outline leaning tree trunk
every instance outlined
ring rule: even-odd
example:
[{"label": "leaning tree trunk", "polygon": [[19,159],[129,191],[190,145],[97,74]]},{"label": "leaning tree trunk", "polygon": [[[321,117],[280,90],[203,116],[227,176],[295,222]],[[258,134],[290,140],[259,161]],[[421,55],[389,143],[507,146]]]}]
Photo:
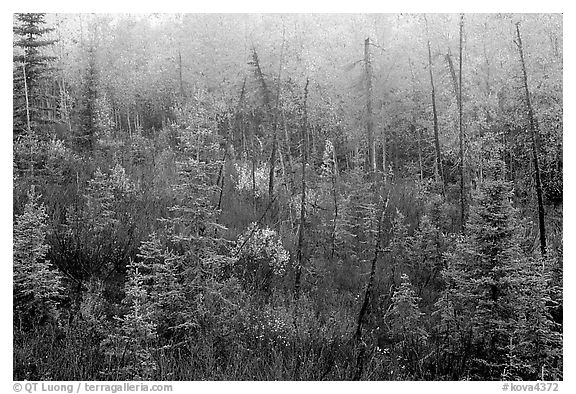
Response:
[{"label": "leaning tree trunk", "polygon": [[462,68],[463,36],[464,14],[460,14],[460,34],[459,57],[459,71],[458,98],[459,120],[459,146],[460,160],[459,164],[460,180],[460,193],[461,215],[461,230],[463,233],[465,225],[465,207],[464,174],[464,168],[463,127],[462,95]]},{"label": "leaning tree trunk", "polygon": [[372,68],[370,56],[370,38],[366,38],[364,48],[365,78],[366,76],[366,99],[367,121],[366,125],[368,145],[368,166],[371,171],[375,173],[376,171],[375,143],[373,125],[372,91]]},{"label": "leaning tree trunk", "polygon": [[[353,339],[357,347],[358,345],[358,351],[354,380],[360,380],[362,376],[365,362],[365,345],[362,340],[362,332],[364,321],[372,295],[373,290],[376,277],[376,266],[381,251],[382,225],[383,219],[388,206],[389,198],[391,189],[389,189],[385,202],[382,202],[380,196],[381,207],[377,219],[376,229],[374,243],[374,255],[371,264],[370,276],[369,277],[360,311],[358,317],[356,328]],[[375,193],[378,193],[380,189],[378,179],[375,186]]]},{"label": "leaning tree trunk", "polygon": [[458,77],[454,68],[454,65],[452,59],[452,55],[450,49],[451,48],[448,48],[448,52],[445,56],[445,58],[447,62],[452,82],[453,92],[454,90],[454,95],[456,99],[458,108],[460,106],[459,85]]},{"label": "leaning tree trunk", "polygon": [[28,90],[28,88],[26,70],[26,65],[25,61],[22,65],[23,77],[24,83],[25,101],[26,109],[27,127],[27,131],[30,136],[31,131],[30,110]]},{"label": "leaning tree trunk", "polygon": [[411,75],[412,89],[412,100],[413,106],[412,111],[412,123],[410,127],[412,133],[417,139],[417,148],[418,152],[419,164],[420,182],[423,182],[423,173],[422,150],[421,144],[422,142],[422,136],[420,130],[417,125],[417,116],[416,112],[417,104],[417,99],[415,81],[415,76],[413,71],[412,62],[410,58],[408,60]]},{"label": "leaning tree trunk", "polygon": [[301,182],[302,192],[301,196],[300,219],[298,238],[298,242],[297,257],[298,263],[295,276],[294,295],[295,299],[299,299],[301,284],[301,275],[304,262],[304,255],[303,251],[304,243],[304,236],[306,200],[306,168],[308,160],[308,148],[306,143],[307,139],[307,103],[309,79],[307,79],[304,91],[303,114],[303,120],[301,128],[302,173],[302,178]]},{"label": "leaning tree trunk", "polygon": [[178,43],[178,65],[179,81],[180,97],[182,100],[186,97],[185,93],[183,79],[182,63],[182,59],[180,43]]},{"label": "leaning tree trunk", "polygon": [[[278,145],[278,132],[279,112],[280,104],[281,82],[283,63],[285,41],[284,36],[284,30],[283,33],[283,37],[280,55],[278,76],[275,108],[273,116],[273,137],[271,154],[270,158],[269,179],[269,188],[268,186],[269,201],[273,201],[274,189],[274,180],[276,169],[276,160]],[[274,217],[276,213],[275,207],[272,208],[272,216]]]},{"label": "leaning tree trunk", "polygon": [[443,170],[442,162],[440,145],[439,140],[439,131],[437,111],[436,104],[436,98],[434,81],[432,67],[432,59],[430,41],[429,37],[427,20],[425,16],[424,16],[426,24],[427,36],[428,62],[430,79],[431,87],[431,95],[433,118],[434,140],[435,149],[436,157],[437,174],[442,184],[442,192],[445,196],[445,187],[446,181]]},{"label": "leaning tree trunk", "polygon": [[516,25],[517,39],[516,43],[519,50],[520,57],[523,75],[523,79],[525,92],[525,98],[528,111],[529,122],[532,144],[532,154],[534,169],[535,183],[537,196],[540,238],[540,247],[542,256],[545,256],[547,248],[546,242],[545,219],[545,214],[543,202],[543,196],[540,171],[539,166],[538,151],[539,153],[537,124],[529,93],[527,74],[521,37],[519,25],[520,25],[519,21]]},{"label": "leaning tree trunk", "polygon": [[[264,106],[267,115],[266,118],[270,120],[270,114],[272,110],[272,107],[269,88],[264,77],[264,75],[260,66],[259,59],[255,48],[253,46],[252,51],[252,60],[250,64],[254,67],[255,78],[260,85]],[[273,136],[271,149],[270,162],[268,191],[269,201],[273,201],[274,178],[276,155],[276,147],[277,139],[275,127],[273,124]],[[274,123],[274,116],[271,122]]]},{"label": "leaning tree trunk", "polygon": [[331,175],[332,185],[332,193],[334,208],[333,223],[331,241],[331,260],[334,258],[336,242],[336,236],[338,216],[339,212],[338,207],[338,197],[337,190],[338,172],[339,174],[338,165],[336,152],[334,144],[332,146],[333,170]]}]

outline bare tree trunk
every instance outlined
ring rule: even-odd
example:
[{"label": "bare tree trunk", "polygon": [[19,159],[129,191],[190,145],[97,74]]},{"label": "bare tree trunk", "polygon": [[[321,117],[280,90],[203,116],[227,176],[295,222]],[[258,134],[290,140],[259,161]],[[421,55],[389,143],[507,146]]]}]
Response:
[{"label": "bare tree trunk", "polygon": [[201,137],[200,126],[198,123],[197,128],[197,135],[196,133],[197,138],[196,145],[197,143],[196,156],[196,161],[199,162],[200,162],[201,141]]},{"label": "bare tree trunk", "polygon": [[381,147],[382,149],[382,160],[383,180],[384,184],[387,184],[387,177],[388,173],[387,166],[387,155],[386,151],[387,147],[386,142],[386,132],[383,132]]},{"label": "bare tree trunk", "polygon": [[368,164],[371,171],[376,173],[376,169],[375,150],[376,152],[375,144],[373,126],[372,92],[372,68],[370,56],[370,38],[366,38],[364,45],[364,58],[366,82],[366,98],[367,120],[366,126],[367,130],[368,148]]},{"label": "bare tree trunk", "polygon": [[60,71],[59,74],[60,78],[58,80],[59,89],[61,106],[62,106],[61,120],[63,120],[67,123],[70,134],[72,131],[70,117],[68,111],[66,88],[64,73],[63,63],[64,55],[63,56],[64,51],[62,41],[61,29],[60,26],[61,22],[59,14],[56,14],[57,22],[58,45],[59,55],[59,67]]},{"label": "bare tree trunk", "polygon": [[130,120],[130,110],[128,107],[127,112],[127,119],[128,129],[130,137],[132,136],[132,132]]},{"label": "bare tree trunk", "polygon": [[460,105],[459,86],[458,77],[455,70],[452,59],[450,48],[448,48],[448,52],[445,56],[448,66],[451,77],[454,94],[455,97],[457,102],[457,106],[459,107]]},{"label": "bare tree trunk", "polygon": [[336,235],[338,215],[339,213],[338,207],[337,188],[337,177],[336,173],[332,173],[332,189],[334,209],[333,222],[332,234],[331,239],[331,253],[330,257],[333,259],[335,251]]},{"label": "bare tree trunk", "polygon": [[[283,38],[281,48],[277,85],[276,100],[275,109],[273,117],[273,137],[271,154],[270,159],[269,183],[268,192],[270,201],[273,199],[274,187],[275,165],[276,163],[277,141],[278,129],[280,97],[281,87],[281,82],[283,63],[283,59],[285,42],[284,35],[284,28],[283,31]],[[272,213],[274,214],[276,210],[272,209]]]},{"label": "bare tree trunk", "polygon": [[[485,90],[486,88],[485,111],[486,121],[489,130],[492,126],[492,117],[490,111],[490,97],[491,93],[490,78],[490,63],[487,50],[486,39],[486,35],[488,31],[488,25],[486,20],[484,23],[483,46],[483,52],[485,68]],[[479,184],[482,185],[484,181],[484,148],[483,144],[480,145],[479,160]]]},{"label": "bare tree trunk", "polygon": [[411,126],[410,126],[412,133],[416,139],[417,141],[418,158],[419,162],[419,172],[420,182],[424,181],[423,180],[423,168],[422,159],[421,138],[421,134],[420,130],[415,124],[415,115],[413,115],[413,121]]},{"label": "bare tree trunk", "polygon": [[488,25],[485,21],[484,25],[483,48],[484,61],[486,69],[485,83],[486,95],[486,105],[485,109],[486,113],[486,120],[489,125],[492,121],[492,116],[490,112],[489,100],[491,93],[491,87],[490,82],[491,78],[490,67],[490,61],[488,56],[486,40],[486,35],[488,31]]},{"label": "bare tree trunk", "polygon": [[459,165],[460,173],[460,192],[461,214],[461,230],[464,231],[465,221],[465,207],[464,174],[464,168],[463,129],[462,95],[462,68],[463,36],[464,14],[461,14],[460,19],[460,34],[459,57],[459,92],[458,96],[459,118],[459,139],[460,161]]},{"label": "bare tree trunk", "polygon": [[275,164],[276,164],[277,142],[277,134],[276,129],[274,129],[273,136],[272,146],[270,158],[269,169],[269,177],[268,192],[269,200],[271,201],[273,197],[274,191],[274,178],[276,169]]},{"label": "bare tree trunk", "polygon": [[[356,368],[354,380],[358,380],[362,377],[364,362],[365,350],[365,346],[362,341],[362,330],[364,321],[372,294],[375,281],[376,271],[376,266],[381,249],[381,244],[382,224],[384,216],[388,206],[390,192],[390,188],[387,194],[386,201],[382,202],[381,197],[379,198],[381,205],[380,212],[377,218],[377,231],[375,232],[374,247],[374,256],[372,260],[370,274],[366,288],[362,305],[358,317],[356,329],[354,336],[354,340],[358,347],[360,346],[356,362]],[[378,193],[379,187],[375,186],[375,193]]]},{"label": "bare tree trunk", "polygon": [[[287,177],[287,173],[285,164],[281,142],[281,140],[279,140],[278,151],[284,182],[283,181],[286,194],[286,195],[289,199],[290,194],[290,190],[289,186],[286,181]],[[293,225],[294,221],[292,210],[289,206],[288,209],[287,207],[290,223],[289,221],[291,230],[293,229]]]},{"label": "bare tree trunk", "polygon": [[178,52],[179,80],[180,94],[181,98],[184,98],[185,96],[184,86],[183,81],[182,62],[181,47],[179,42],[178,44]]},{"label": "bare tree trunk", "polygon": [[217,210],[220,210],[222,202],[225,184],[226,170],[226,165],[228,157],[232,155],[233,150],[232,145],[231,131],[233,126],[232,125],[232,121],[230,116],[228,116],[228,132],[226,133],[225,150],[219,172],[218,177],[216,184],[220,188],[219,193],[219,197],[218,201]]},{"label": "bare tree trunk", "polygon": [[421,137],[421,133],[419,129],[416,124],[416,114],[417,102],[415,80],[415,76],[413,71],[412,62],[410,58],[408,60],[411,74],[412,84],[412,99],[413,103],[412,116],[412,123],[411,127],[412,129],[412,133],[416,135],[417,140],[417,144],[419,163],[420,181],[423,182],[423,169],[422,158]]},{"label": "bare tree trunk", "polygon": [[424,16],[426,24],[427,36],[428,62],[431,87],[431,94],[433,117],[434,140],[436,157],[436,169],[437,181],[439,177],[442,184],[442,192],[445,196],[445,189],[446,181],[443,170],[440,146],[439,139],[439,130],[436,103],[435,87],[434,83],[432,65],[432,59],[430,42],[428,29],[428,25],[426,17]]},{"label": "bare tree trunk", "polygon": [[253,139],[252,140],[252,145],[253,149],[252,156],[252,164],[251,168],[252,182],[252,191],[253,207],[255,213],[256,211],[256,182],[255,178],[256,162]]},{"label": "bare tree trunk", "polygon": [[522,67],[524,87],[525,89],[525,98],[527,107],[532,141],[532,152],[538,209],[540,240],[540,248],[542,256],[546,256],[547,248],[546,242],[545,219],[545,214],[543,202],[543,195],[539,165],[539,160],[538,155],[539,151],[537,123],[531,102],[528,84],[527,74],[520,31],[520,24],[519,21],[516,25],[517,39],[516,43],[519,50],[520,58]]},{"label": "bare tree trunk", "polygon": [[297,256],[298,264],[295,277],[294,295],[295,299],[298,299],[300,295],[301,279],[302,268],[304,263],[304,255],[303,251],[304,241],[304,235],[306,211],[306,168],[308,160],[308,152],[306,144],[308,128],[307,121],[307,103],[309,79],[307,79],[304,91],[303,113],[304,113],[301,131],[302,171],[302,188],[300,214],[300,219],[298,239],[298,245]]},{"label": "bare tree trunk", "polygon": [[292,158],[291,145],[290,147],[291,142],[290,137],[288,131],[285,115],[283,109],[282,111],[282,120],[285,137],[285,141],[289,167],[290,171],[292,171],[293,167]]},{"label": "bare tree trunk", "polygon": [[29,110],[29,101],[28,88],[26,70],[25,63],[26,62],[22,63],[22,68],[24,80],[25,101],[26,105],[27,126],[27,129],[29,135],[31,131],[30,111]]},{"label": "bare tree trunk", "polygon": [[236,127],[240,130],[241,134],[241,138],[242,154],[246,154],[247,148],[246,135],[245,131],[244,116],[244,102],[246,82],[247,78],[245,76],[243,83],[240,94],[236,116]]}]

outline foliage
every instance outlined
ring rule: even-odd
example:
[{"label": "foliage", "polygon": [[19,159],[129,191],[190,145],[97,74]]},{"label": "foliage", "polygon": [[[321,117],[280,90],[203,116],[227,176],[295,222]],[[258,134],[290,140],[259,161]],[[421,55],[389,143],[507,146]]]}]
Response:
[{"label": "foliage", "polygon": [[284,276],[290,263],[290,255],[283,245],[276,231],[266,228],[258,228],[257,223],[252,223],[238,238],[235,248],[232,253],[237,259],[234,272],[248,290],[269,292],[273,278]]},{"label": "foliage", "polygon": [[48,120],[41,101],[46,97],[42,88],[48,73],[50,64],[55,58],[44,53],[43,49],[52,45],[54,41],[45,37],[54,29],[46,26],[45,14],[39,13],[19,13],[14,15],[15,23],[13,30],[15,51],[13,59],[14,65],[14,76],[13,111],[14,123],[13,127],[15,136],[23,134],[28,128],[28,117],[30,122],[30,126],[35,136],[43,137],[37,128]]},{"label": "foliage", "polygon": [[144,287],[144,279],[137,265],[131,264],[128,268],[125,290],[126,294],[123,302],[128,308],[128,313],[118,319],[119,326],[116,331],[112,331],[109,336],[104,342],[104,346],[111,348],[108,352],[109,357],[116,359],[118,367],[116,379],[141,380],[151,379],[157,367],[151,350],[155,340],[155,325],[152,319],[148,292]]},{"label": "foliage", "polygon": [[[380,15],[20,14],[14,15],[14,189],[14,380],[288,380],[537,380],[562,380],[563,285],[562,258],[562,17],[554,14],[466,14],[461,88],[464,135],[464,179],[467,221],[461,224],[457,81],[458,15]],[[527,133],[526,93],[517,82],[522,71],[513,41],[515,23],[521,21],[529,92],[534,114],[543,193],[548,254],[538,254],[531,134]],[[376,170],[366,167],[369,128],[373,133]],[[372,93],[368,94],[366,58],[370,59]],[[437,158],[442,163],[443,179],[437,177]],[[434,112],[431,100],[431,74],[434,81]],[[362,39],[373,44],[363,53]]]},{"label": "foliage", "polygon": [[[458,242],[455,249],[448,256],[448,267],[444,274],[448,287],[437,305],[440,312],[441,330],[448,335],[455,335],[467,342],[471,349],[470,372],[473,377],[528,379],[537,377],[538,370],[546,365],[557,365],[554,359],[554,344],[558,337],[546,303],[548,290],[542,271],[536,268],[532,257],[526,255],[520,248],[521,227],[511,203],[510,186],[504,181],[498,179],[485,181],[478,197],[477,205],[473,207],[466,237]],[[521,342],[526,350],[530,346],[542,347],[545,357],[527,353],[520,355],[522,346],[515,342],[521,340],[516,336],[518,332],[523,332]],[[532,327],[538,332],[537,337],[525,332],[527,315],[535,319]],[[498,176],[501,163],[496,161],[495,169]],[[530,362],[520,361],[530,357]]]},{"label": "foliage", "polygon": [[49,246],[46,242],[47,221],[48,217],[44,206],[40,201],[40,197],[32,188],[28,194],[28,202],[25,207],[23,214],[17,217],[14,225],[13,242],[14,272],[13,281],[14,303],[14,324],[21,329],[48,323],[56,323],[58,318],[57,306],[62,297],[63,290],[61,274],[50,263],[46,258]]},{"label": "foliage", "polygon": [[422,327],[422,318],[423,314],[419,308],[419,299],[416,295],[410,282],[408,275],[402,273],[400,286],[394,293],[391,306],[389,310],[385,315],[385,320],[389,322],[389,329],[393,336],[394,348],[391,353],[392,357],[396,357],[397,364],[393,367],[398,369],[397,373],[409,376],[421,376],[422,372],[422,362],[423,356],[422,352],[426,343],[428,336],[427,332]]}]

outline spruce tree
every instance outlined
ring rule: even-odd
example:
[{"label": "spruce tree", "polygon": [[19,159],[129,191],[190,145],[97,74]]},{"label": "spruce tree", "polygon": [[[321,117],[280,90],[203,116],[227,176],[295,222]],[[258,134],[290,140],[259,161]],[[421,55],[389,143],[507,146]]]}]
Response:
[{"label": "spruce tree", "polygon": [[14,75],[13,98],[14,133],[15,137],[24,133],[30,122],[30,127],[36,134],[38,126],[48,121],[45,112],[45,102],[46,98],[42,90],[42,85],[50,70],[50,64],[55,58],[44,53],[45,48],[54,44],[55,40],[45,38],[54,28],[46,27],[45,14],[41,13],[20,13],[15,15],[15,24],[13,28],[15,52],[13,59],[13,71]]},{"label": "spruce tree", "polygon": [[443,266],[443,254],[445,250],[445,236],[440,230],[432,221],[428,214],[426,214],[420,218],[420,223],[414,234],[410,239],[410,246],[409,255],[412,262],[413,281],[418,291],[418,295],[423,298],[425,302],[429,304],[437,291],[440,278],[440,273]]},{"label": "spruce tree", "polygon": [[186,322],[184,315],[186,308],[186,302],[184,289],[182,285],[182,257],[167,250],[156,233],[152,233],[147,240],[142,242],[137,255],[138,259],[136,263],[143,278],[143,286],[148,292],[148,307],[152,314],[152,319],[156,326],[158,335],[167,339],[175,338],[185,327],[196,324],[192,322]]},{"label": "spruce tree", "polygon": [[444,273],[447,281],[447,293],[452,293],[452,298],[446,293],[442,298],[444,308],[449,307],[448,300],[454,302],[457,316],[462,313],[465,317],[458,323],[459,335],[462,341],[471,340],[463,346],[469,349],[470,360],[463,354],[472,377],[492,379],[499,378],[505,365],[509,335],[513,326],[514,299],[510,286],[510,270],[521,258],[515,213],[510,201],[510,186],[502,180],[492,179],[484,182],[476,201],[476,205],[471,209],[467,235],[458,243],[456,249],[448,257],[448,267]]},{"label": "spruce tree", "polygon": [[419,310],[419,305],[420,298],[416,296],[408,275],[404,273],[400,277],[401,282],[399,287],[394,293],[390,310],[386,315],[385,319],[390,322],[390,328],[396,344],[395,349],[395,355],[399,365],[401,373],[409,375],[407,377],[421,376],[422,370],[420,361],[423,348],[429,335],[423,327],[423,313]]},{"label": "spruce tree", "polygon": [[217,222],[216,198],[218,194],[217,176],[221,165],[220,138],[217,132],[217,126],[213,108],[201,91],[189,104],[177,111],[177,121],[175,126],[179,144],[176,154],[177,179],[172,187],[174,203],[170,209],[170,216],[161,220],[165,228],[166,245],[170,251],[179,256],[182,260],[179,270],[186,299],[186,308],[182,311],[186,323],[191,328],[201,325],[205,327],[213,327],[218,330],[227,322],[221,320],[234,304],[229,298],[234,298],[238,294],[239,288],[229,275],[235,259],[229,255],[229,242],[222,238],[221,233],[226,228]]},{"label": "spruce tree", "polygon": [[[443,273],[446,281],[446,288],[437,304],[440,332],[450,336],[443,344],[450,344],[451,352],[459,354],[459,375],[467,374],[474,379],[493,379],[510,378],[531,379],[535,377],[534,371],[546,364],[551,368],[553,356],[559,350],[557,336],[554,332],[546,302],[548,298],[546,281],[540,270],[536,269],[532,258],[521,249],[522,226],[512,205],[512,196],[510,184],[502,179],[503,162],[494,160],[487,171],[488,179],[484,182],[476,199],[476,205],[471,208],[467,234],[457,241],[453,251],[447,255],[447,267]],[[524,358],[537,365],[520,365],[514,360]],[[538,358],[529,350],[537,349]]]},{"label": "spruce tree", "polygon": [[514,290],[515,304],[514,328],[510,335],[508,350],[508,362],[502,376],[503,379],[512,380],[560,380],[562,375],[562,335],[561,326],[553,320],[550,311],[555,304],[552,298],[554,288],[551,284],[552,280],[543,260],[539,257],[527,257],[514,267],[514,274],[511,278],[511,286]]},{"label": "spruce tree", "polygon": [[57,320],[57,307],[63,291],[62,280],[60,273],[50,263],[46,258],[49,247],[46,241],[48,215],[44,206],[40,201],[40,196],[35,193],[33,187],[28,194],[28,201],[25,206],[23,214],[16,218],[13,230],[13,255],[14,259],[13,282],[15,324],[20,323],[22,328],[29,328],[34,325]]},{"label": "spruce tree", "polygon": [[124,316],[117,318],[119,325],[116,330],[112,331],[103,343],[110,357],[115,359],[119,367],[116,373],[122,374],[113,378],[124,380],[150,380],[158,366],[152,354],[156,345],[156,326],[153,319],[153,313],[151,307],[150,296],[144,285],[144,276],[140,271],[137,263],[131,261],[127,268],[127,278],[125,286],[125,297],[122,302],[128,310]]}]

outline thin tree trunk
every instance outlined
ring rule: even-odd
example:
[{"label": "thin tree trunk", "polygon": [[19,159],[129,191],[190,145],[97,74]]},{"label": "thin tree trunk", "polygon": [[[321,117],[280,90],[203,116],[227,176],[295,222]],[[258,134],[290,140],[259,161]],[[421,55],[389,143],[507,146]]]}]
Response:
[{"label": "thin tree trunk", "polygon": [[27,131],[30,136],[31,128],[30,114],[29,107],[29,101],[28,88],[26,70],[25,65],[25,61],[23,64],[22,62],[22,67],[24,80],[24,84],[25,98],[26,106],[27,126]]},{"label": "thin tree trunk", "polygon": [[483,48],[484,61],[486,69],[485,87],[486,91],[486,105],[485,109],[486,113],[486,120],[489,126],[492,121],[492,116],[490,110],[489,100],[491,93],[491,87],[490,82],[491,78],[490,67],[490,61],[488,56],[486,40],[486,36],[488,29],[487,21],[485,22],[484,27]]},{"label": "thin tree trunk", "polygon": [[387,166],[387,158],[386,147],[387,149],[386,142],[386,132],[384,132],[382,138],[381,149],[382,147],[382,160],[383,180],[384,184],[387,184],[387,173],[388,175]]},{"label": "thin tree trunk", "polygon": [[451,77],[454,94],[455,97],[457,102],[457,106],[459,107],[460,105],[459,86],[458,77],[455,70],[452,59],[450,48],[448,48],[448,52],[445,56],[448,66]]},{"label": "thin tree trunk", "polygon": [[226,169],[226,165],[228,157],[232,154],[232,146],[231,137],[232,123],[230,115],[228,118],[228,132],[226,133],[225,150],[223,157],[222,163],[220,168],[217,180],[216,185],[220,187],[219,194],[219,198],[218,203],[217,210],[220,210],[222,201],[225,184]]},{"label": "thin tree trunk", "polygon": [[[376,273],[376,267],[380,252],[381,246],[381,242],[382,224],[384,216],[388,206],[390,192],[390,188],[387,194],[386,201],[381,206],[380,213],[377,218],[377,230],[375,234],[374,245],[374,256],[372,260],[370,274],[366,288],[362,305],[358,317],[354,338],[355,343],[360,347],[356,363],[356,368],[354,380],[360,380],[363,372],[365,349],[364,345],[362,342],[362,330],[364,321],[368,308],[369,303],[372,296]],[[379,192],[379,187],[375,187],[375,192]],[[380,201],[382,203],[381,198]]]},{"label": "thin tree trunk", "polygon": [[118,130],[121,131],[123,130],[122,125],[121,113],[120,109],[116,109],[116,122]]},{"label": "thin tree trunk", "polygon": [[127,119],[128,129],[130,137],[132,136],[132,131],[130,121],[130,110],[128,107],[127,114]]},{"label": "thin tree trunk", "polygon": [[538,209],[540,240],[540,248],[542,256],[546,256],[547,248],[546,242],[545,219],[545,214],[543,202],[543,196],[538,154],[539,150],[539,140],[538,136],[537,123],[531,102],[526,68],[521,37],[519,25],[520,25],[519,21],[516,25],[517,39],[516,43],[519,50],[520,58],[522,67],[524,87],[525,89],[525,98],[527,107],[532,141],[532,152]]},{"label": "thin tree trunk", "polygon": [[256,160],[253,152],[252,159],[252,164],[251,168],[252,178],[252,187],[253,207],[255,213],[256,211],[256,183],[255,176],[256,164]]},{"label": "thin tree trunk", "polygon": [[254,136],[255,132],[254,130],[254,126],[251,121],[251,163],[252,187],[252,191],[253,209],[254,215],[256,212],[256,181],[255,177],[256,167],[256,150],[254,142]]},{"label": "thin tree trunk", "polygon": [[61,120],[64,120],[67,124],[71,134],[72,130],[70,118],[68,111],[67,99],[65,79],[64,72],[63,62],[64,56],[64,46],[62,42],[62,38],[60,25],[61,23],[60,17],[57,13],[57,25],[59,57],[59,68],[60,70],[59,75],[60,79],[58,81],[59,86],[60,96],[61,105],[63,110],[61,116]]},{"label": "thin tree trunk", "polygon": [[286,148],[288,160],[289,168],[290,171],[292,171],[293,167],[292,159],[291,144],[290,136],[289,135],[286,120],[284,111],[282,109],[282,120],[285,137]]},{"label": "thin tree trunk", "polygon": [[[273,126],[273,138],[271,155],[270,160],[269,182],[268,191],[270,201],[272,200],[274,191],[274,183],[275,169],[276,159],[278,126],[280,98],[281,86],[281,80],[283,64],[283,59],[285,42],[284,37],[284,28],[283,31],[283,38],[281,48],[277,85],[276,100],[274,115]],[[275,214],[275,210],[272,208],[272,214]]]},{"label": "thin tree trunk", "polygon": [[415,76],[413,70],[412,62],[410,58],[408,60],[411,74],[412,90],[412,99],[413,103],[412,116],[412,131],[415,135],[417,139],[417,144],[419,163],[420,181],[423,182],[423,169],[422,158],[421,137],[421,133],[419,129],[416,124],[416,118],[417,118],[416,114],[417,102],[415,80]]},{"label": "thin tree trunk", "polygon": [[435,87],[434,82],[432,66],[432,61],[431,48],[428,29],[428,25],[426,17],[424,16],[426,26],[427,36],[428,62],[429,73],[431,86],[431,94],[433,117],[434,141],[436,157],[436,170],[437,182],[438,178],[442,184],[442,194],[445,195],[446,180],[444,174],[442,163],[441,151],[440,147],[439,138],[439,130],[436,103]]},{"label": "thin tree trunk", "polygon": [[[289,197],[290,195],[290,191],[289,186],[286,181],[287,177],[287,173],[285,164],[281,142],[281,140],[279,140],[278,151],[278,153],[282,170],[285,192],[286,192],[286,196]],[[292,210],[289,206],[288,211],[291,229],[293,229],[292,224],[293,226],[294,220]]]},{"label": "thin tree trunk", "polygon": [[368,164],[371,171],[376,173],[375,146],[373,124],[372,95],[372,68],[370,56],[370,38],[366,38],[364,45],[364,59],[366,83],[366,98],[367,120],[366,126],[367,130],[368,148]]},{"label": "thin tree trunk", "polygon": [[337,187],[337,177],[336,173],[332,173],[332,189],[334,208],[333,224],[331,242],[331,259],[333,259],[335,251],[336,235],[338,215],[338,210]]},{"label": "thin tree trunk", "polygon": [[240,130],[241,134],[241,144],[242,150],[241,148],[242,155],[246,154],[247,148],[245,128],[244,121],[244,104],[245,90],[247,77],[245,77],[242,86],[238,103],[236,114],[236,128]]},{"label": "thin tree trunk", "polygon": [[184,86],[183,81],[182,62],[181,47],[179,42],[178,47],[178,56],[179,76],[179,80],[180,94],[181,98],[184,98],[185,96]]},{"label": "thin tree trunk", "polygon": [[418,158],[419,162],[419,172],[420,182],[423,182],[423,168],[422,159],[421,138],[421,134],[420,130],[416,125],[416,120],[414,115],[413,117],[413,121],[411,127],[410,126],[412,133],[413,134],[417,141]]},{"label": "thin tree trunk", "polygon": [[[260,85],[264,104],[264,108],[266,109],[267,118],[268,120],[271,112],[271,106],[270,93],[265,79],[259,63],[259,59],[255,48],[253,46],[252,51],[252,63],[251,63],[254,67],[254,73],[257,80]],[[272,144],[272,149],[270,159],[270,172],[268,190],[269,197],[269,201],[273,201],[273,173],[275,169],[276,143],[276,133],[274,132]],[[274,120],[271,121],[274,123]]]},{"label": "thin tree trunk", "polygon": [[304,243],[304,235],[306,211],[306,168],[308,160],[308,152],[306,144],[307,138],[307,104],[309,80],[307,77],[305,88],[304,87],[303,120],[301,130],[302,172],[302,179],[301,183],[302,187],[301,199],[300,216],[297,256],[298,264],[295,277],[294,295],[295,299],[298,299],[300,295],[301,279],[302,268],[304,263],[304,255],[303,251]]},{"label": "thin tree trunk", "polygon": [[200,158],[201,142],[201,137],[200,126],[198,123],[197,128],[197,138],[196,145],[197,143],[196,156],[196,161],[199,162],[200,162]]},{"label": "thin tree trunk", "polygon": [[465,205],[464,182],[464,168],[463,129],[462,95],[462,68],[463,36],[464,14],[461,14],[460,19],[460,34],[459,57],[459,92],[458,96],[459,118],[459,139],[460,161],[459,165],[460,173],[460,192],[461,214],[461,230],[464,231],[465,221]]},{"label": "thin tree trunk", "polygon": [[331,253],[330,258],[333,259],[335,251],[336,235],[338,215],[339,211],[338,206],[337,184],[339,171],[338,170],[338,165],[337,160],[336,149],[334,144],[332,144],[333,168],[331,179],[332,179],[332,191],[334,207],[333,226],[332,230],[331,245]]}]

